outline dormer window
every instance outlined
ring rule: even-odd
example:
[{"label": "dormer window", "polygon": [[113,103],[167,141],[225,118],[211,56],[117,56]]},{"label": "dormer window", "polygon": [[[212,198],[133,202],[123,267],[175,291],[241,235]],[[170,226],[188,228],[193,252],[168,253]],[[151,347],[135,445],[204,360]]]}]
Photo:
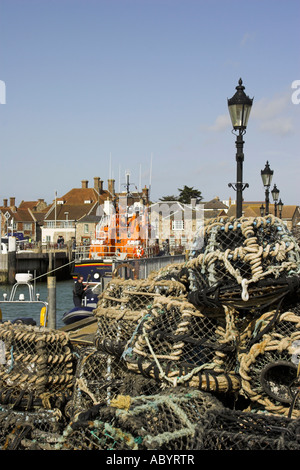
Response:
[{"label": "dormer window", "polygon": [[90,204],[93,202],[90,200],[85,200],[84,203],[86,204]]}]

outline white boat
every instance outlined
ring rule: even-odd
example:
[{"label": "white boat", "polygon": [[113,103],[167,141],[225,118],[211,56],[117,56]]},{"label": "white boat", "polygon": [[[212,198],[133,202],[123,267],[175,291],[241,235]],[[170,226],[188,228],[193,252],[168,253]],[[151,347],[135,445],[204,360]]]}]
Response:
[{"label": "white boat", "polygon": [[[33,276],[30,272],[27,273],[17,273],[15,276],[16,283],[13,286],[9,296],[5,292],[3,295],[3,300],[0,300],[0,304],[14,305],[18,306],[26,304],[30,304],[36,307],[36,305],[41,306],[40,315],[39,326],[46,327],[48,319],[48,303],[39,299],[39,294],[34,295],[34,289],[32,284]],[[29,317],[25,316],[19,317],[16,313],[16,317],[12,322],[27,323],[34,325],[36,324],[36,321]],[[19,293],[19,297],[17,299],[17,294],[20,287],[25,285],[28,289],[29,300],[26,300],[24,292]],[[2,311],[0,307],[0,320],[2,320]]]}]

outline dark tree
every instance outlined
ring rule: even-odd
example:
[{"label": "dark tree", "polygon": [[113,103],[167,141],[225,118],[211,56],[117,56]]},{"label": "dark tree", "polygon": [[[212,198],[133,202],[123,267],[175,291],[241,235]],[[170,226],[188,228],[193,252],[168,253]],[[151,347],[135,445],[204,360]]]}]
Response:
[{"label": "dark tree", "polygon": [[180,202],[187,204],[190,204],[192,198],[195,198],[197,203],[199,203],[203,198],[200,191],[191,187],[189,187],[185,185],[183,188],[184,189],[178,189],[179,193],[180,192],[177,200]]},{"label": "dark tree", "polygon": [[171,195],[169,196],[165,196],[159,199],[161,201],[176,201],[178,200],[178,196]]}]

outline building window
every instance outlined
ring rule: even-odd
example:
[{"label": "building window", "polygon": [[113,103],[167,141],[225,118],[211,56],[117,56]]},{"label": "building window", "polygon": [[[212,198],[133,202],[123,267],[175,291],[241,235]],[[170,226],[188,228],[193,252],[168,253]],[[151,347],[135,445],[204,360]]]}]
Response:
[{"label": "building window", "polygon": [[29,231],[33,228],[32,227],[31,223],[24,223],[23,226],[24,231]]},{"label": "building window", "polygon": [[175,220],[173,221],[172,222],[172,230],[183,230],[184,228],[184,221],[182,220]]},{"label": "building window", "polygon": [[88,224],[84,224],[84,234],[89,234],[89,225]]}]

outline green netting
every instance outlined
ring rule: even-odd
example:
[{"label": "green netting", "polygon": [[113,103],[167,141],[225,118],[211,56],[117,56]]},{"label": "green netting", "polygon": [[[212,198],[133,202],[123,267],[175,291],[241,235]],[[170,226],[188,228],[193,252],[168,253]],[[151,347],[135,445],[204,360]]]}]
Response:
[{"label": "green netting", "polygon": [[211,409],[222,409],[223,405],[215,398],[210,395],[193,389],[178,388],[174,390],[167,390],[151,396],[141,396],[134,398],[119,395],[109,407],[95,407],[88,412],[80,415],[68,427],[58,448],[64,448],[84,450],[148,450],[152,449],[169,450],[192,450],[198,448],[200,442],[196,438],[196,429],[198,421],[205,421],[207,415]]}]

